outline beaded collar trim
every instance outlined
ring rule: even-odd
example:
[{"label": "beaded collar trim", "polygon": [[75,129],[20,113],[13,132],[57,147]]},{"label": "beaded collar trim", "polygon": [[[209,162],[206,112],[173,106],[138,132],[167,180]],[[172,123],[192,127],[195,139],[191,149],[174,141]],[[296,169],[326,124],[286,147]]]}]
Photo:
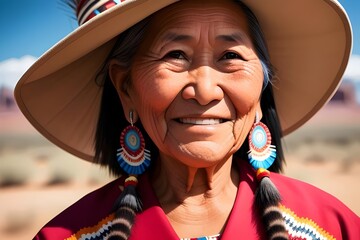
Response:
[{"label": "beaded collar trim", "polygon": [[65,239],[66,240],[98,240],[105,239],[108,234],[110,233],[111,229],[112,222],[114,218],[114,214],[112,214],[102,220],[97,224],[95,226],[82,228],[76,233]]},{"label": "beaded collar trim", "polygon": [[97,15],[127,0],[80,0],[76,12],[79,25],[81,25]]},{"label": "beaded collar trim", "polygon": [[[76,233],[65,239],[66,240],[96,240],[105,239],[108,234],[110,233],[111,229],[112,222],[114,219],[114,214],[112,214],[107,217],[94,226],[81,229]],[[220,238],[220,234],[219,234],[211,236],[196,238],[182,238],[179,240],[219,240]]]},{"label": "beaded collar trim", "polygon": [[283,217],[285,221],[285,227],[289,235],[289,240],[309,240],[307,239],[316,240],[335,240],[335,237],[330,234],[311,219],[302,217],[299,217],[291,210],[280,204],[280,209],[282,213]]},{"label": "beaded collar trim", "polygon": [[[285,222],[286,229],[289,234],[289,239],[292,240],[335,240],[334,236],[319,226],[319,225],[309,218],[299,217],[290,209],[280,204],[280,209],[284,218]],[[112,214],[107,217],[94,226],[81,229],[79,231],[65,240],[97,240],[104,239],[109,233],[111,229],[112,222],[114,218],[114,214]],[[179,240],[219,240],[221,235],[217,235],[197,238],[183,238]]]}]

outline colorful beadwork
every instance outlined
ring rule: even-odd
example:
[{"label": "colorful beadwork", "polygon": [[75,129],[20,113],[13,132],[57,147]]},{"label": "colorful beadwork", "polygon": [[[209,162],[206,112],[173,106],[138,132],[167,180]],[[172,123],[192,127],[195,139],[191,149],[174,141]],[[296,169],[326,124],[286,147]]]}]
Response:
[{"label": "colorful beadwork", "polygon": [[[111,230],[112,226],[112,222],[115,218],[115,214],[112,214],[107,217],[94,226],[91,227],[87,227],[80,230],[79,231],[68,238],[64,239],[67,240],[95,240],[106,239],[106,237],[109,233]],[[211,236],[196,238],[182,238],[179,240],[219,240],[220,238],[220,234],[219,234]]]},{"label": "colorful beadwork", "polygon": [[125,179],[124,187],[126,188],[126,187],[130,185],[135,186],[137,185],[138,181],[136,177],[134,176],[129,176],[129,177]]},{"label": "colorful beadwork", "polygon": [[310,240],[308,239],[315,240],[336,240],[333,236],[323,229],[316,224],[313,220],[306,218],[298,217],[294,212],[282,205],[280,205],[280,210],[282,211],[283,217],[285,221],[285,225],[286,229],[289,234],[289,239],[292,240]]},{"label": "colorful beadwork", "polygon": [[256,177],[258,181],[262,181],[260,180],[265,177],[270,177],[270,171],[267,170],[263,168],[259,168],[256,172]]},{"label": "colorful beadwork", "polygon": [[[307,218],[299,217],[291,210],[283,205],[279,205],[280,209],[285,221],[285,225],[286,229],[289,234],[289,239],[292,240],[334,240],[336,238],[323,229],[316,223],[312,220]],[[88,240],[105,239],[111,230],[112,222],[115,218],[114,214],[112,214],[107,217],[94,226],[88,227],[83,228],[65,240]],[[183,238],[179,240],[216,240],[220,239],[220,234],[217,235],[197,238]]]},{"label": "colorful beadwork", "polygon": [[143,137],[140,131],[137,127],[130,125],[123,130],[120,137],[120,147],[117,151],[117,159],[120,166],[125,172],[131,175],[138,175],[143,173],[150,164],[150,151],[145,148],[145,142]]},{"label": "colorful beadwork", "polygon": [[105,239],[108,234],[110,233],[112,225],[112,222],[114,218],[114,214],[112,214],[107,217],[94,226],[90,227],[87,227],[80,230],[79,231],[68,238],[64,239],[67,240],[98,240]]},{"label": "colorful beadwork", "polygon": [[125,0],[83,0],[79,2],[77,9],[77,16],[79,25],[81,25],[88,21],[95,16],[125,1]]},{"label": "colorful beadwork", "polygon": [[216,240],[220,239],[220,234],[218,234],[216,235],[204,237],[194,238],[182,238],[179,240]]},{"label": "colorful beadwork", "polygon": [[256,122],[250,132],[248,139],[249,143],[249,149],[248,156],[250,163],[256,170],[260,168],[268,169],[272,165],[276,158],[276,149],[274,145],[271,145],[271,135],[269,130],[266,125],[261,122]]}]

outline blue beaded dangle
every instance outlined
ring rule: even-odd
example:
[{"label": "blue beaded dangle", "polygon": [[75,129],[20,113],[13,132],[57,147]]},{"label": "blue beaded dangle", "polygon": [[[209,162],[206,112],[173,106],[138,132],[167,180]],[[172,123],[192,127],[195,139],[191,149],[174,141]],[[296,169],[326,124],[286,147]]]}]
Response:
[{"label": "blue beaded dangle", "polygon": [[249,145],[249,149],[248,156],[250,163],[253,167],[256,170],[260,168],[268,169],[272,165],[276,158],[276,147],[273,145],[271,145],[271,135],[269,130],[267,126],[258,119],[258,115],[256,112],[256,119],[254,124],[250,132],[248,139]]},{"label": "blue beaded dangle", "polygon": [[131,125],[125,128],[122,132],[120,136],[120,147],[117,151],[117,160],[120,166],[124,171],[130,175],[137,175],[141,174],[150,166],[151,156],[149,150],[145,149],[145,142],[143,136],[141,132],[137,127],[133,125],[133,113],[131,110],[130,115],[130,121]]}]

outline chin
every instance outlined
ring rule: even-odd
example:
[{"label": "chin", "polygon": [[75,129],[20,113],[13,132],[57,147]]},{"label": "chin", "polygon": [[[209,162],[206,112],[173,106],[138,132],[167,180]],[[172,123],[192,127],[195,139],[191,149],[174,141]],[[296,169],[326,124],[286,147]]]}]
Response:
[{"label": "chin", "polygon": [[232,146],[228,147],[221,146],[213,143],[204,145],[198,142],[194,142],[196,143],[192,143],[181,145],[179,149],[180,152],[177,154],[175,158],[182,162],[186,165],[190,167],[203,168],[210,167],[229,158],[230,157],[229,152]]}]

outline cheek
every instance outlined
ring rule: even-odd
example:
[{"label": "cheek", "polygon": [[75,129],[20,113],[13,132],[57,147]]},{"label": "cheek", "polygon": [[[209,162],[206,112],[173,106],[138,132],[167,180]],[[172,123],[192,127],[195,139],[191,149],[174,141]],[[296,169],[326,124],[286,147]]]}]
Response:
[{"label": "cheek", "polygon": [[181,83],[181,75],[180,77],[174,74],[169,74],[163,67],[149,64],[146,67],[136,68],[136,72],[132,73],[132,85],[131,96],[142,123],[144,127],[154,142],[162,142],[164,139],[167,132],[167,125],[165,117],[167,110],[173,101],[180,92],[182,88]]},{"label": "cheek", "polygon": [[149,105],[155,110],[160,111],[166,109],[176,96],[180,92],[182,88],[181,83],[181,74],[172,74],[167,71],[165,67],[154,62],[154,63],[143,64],[139,64],[139,66],[134,66],[135,71],[132,74],[132,78],[133,86],[139,99],[142,99],[141,104]]},{"label": "cheek", "polygon": [[236,151],[243,143],[247,136],[254,122],[256,113],[258,109],[263,83],[263,73],[260,64],[255,64],[253,65],[249,65],[245,70],[233,75],[229,82],[231,82],[230,87],[225,90],[227,90],[227,94],[236,112],[236,118],[234,124],[233,133],[235,140],[234,150]]},{"label": "cheek", "polygon": [[262,69],[259,62],[258,64],[254,63],[255,64],[250,64],[242,71],[238,73],[233,75],[226,90],[227,94],[231,100],[236,110],[237,114],[237,118],[242,118],[250,112],[256,107],[257,107],[260,100],[261,93],[263,84],[263,74]]},{"label": "cheek", "polygon": [[234,103],[234,106],[236,110],[237,114],[237,118],[242,118],[245,116],[255,108],[256,108],[259,102],[260,96],[260,92],[253,90],[249,89],[248,91],[244,90],[247,88],[243,88],[242,91],[238,91],[238,95],[239,94]]}]

